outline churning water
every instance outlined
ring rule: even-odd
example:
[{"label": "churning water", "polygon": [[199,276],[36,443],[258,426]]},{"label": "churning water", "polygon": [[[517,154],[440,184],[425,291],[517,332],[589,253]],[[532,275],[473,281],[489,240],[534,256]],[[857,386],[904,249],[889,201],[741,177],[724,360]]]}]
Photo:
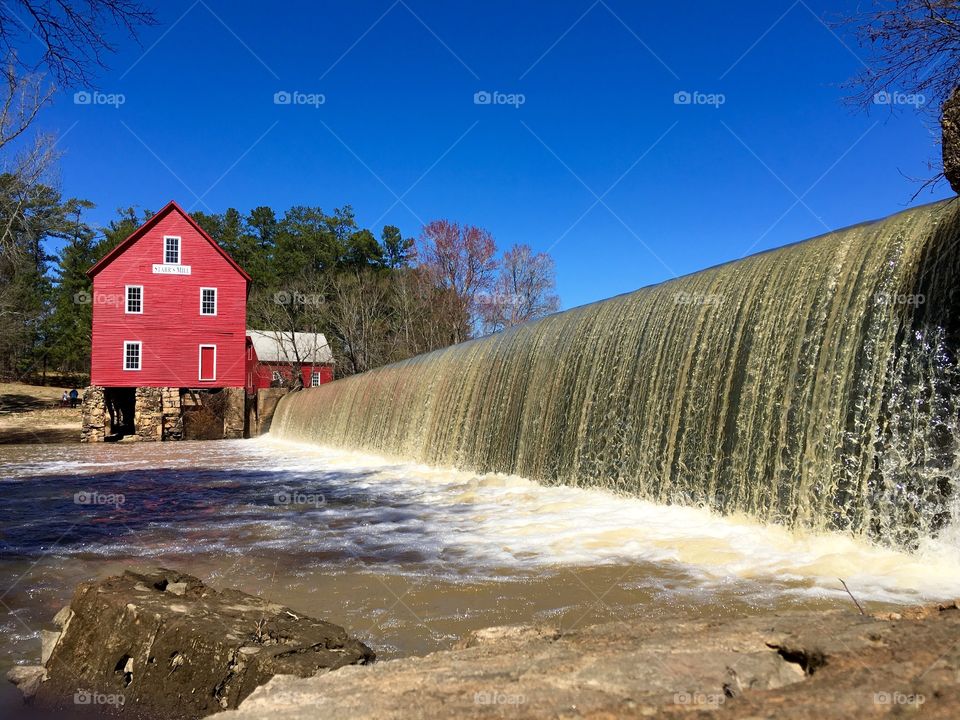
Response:
[{"label": "churning water", "polygon": [[707,505],[726,513],[745,513],[761,521],[816,530],[846,530],[899,547],[917,547],[949,526],[958,483],[960,303],[960,202],[945,201],[751,257],[520,326],[499,334],[448,348],[284,398],[270,433],[282,438],[338,446],[463,470],[509,473],[551,484],[598,487],[624,492],[662,504]]},{"label": "churning water", "polygon": [[850,603],[837,579],[843,577],[857,597],[874,610],[896,603],[960,596],[960,545],[944,536],[909,553],[871,544],[846,534],[815,533],[762,524],[746,516],[722,516],[706,508],[664,506],[598,489],[546,486],[515,476],[474,473],[392,461],[347,451],[267,440],[123,445],[2,446],[4,514],[0,521],[0,565],[4,610],[0,638],[6,662],[35,660],[39,653],[38,632],[68,599],[76,582],[142,564],[162,564],[195,573],[217,587],[235,586],[340,624],[364,638],[382,657],[447,647],[469,630],[499,624],[549,622],[566,628],[629,616],[730,615],[757,609]]}]

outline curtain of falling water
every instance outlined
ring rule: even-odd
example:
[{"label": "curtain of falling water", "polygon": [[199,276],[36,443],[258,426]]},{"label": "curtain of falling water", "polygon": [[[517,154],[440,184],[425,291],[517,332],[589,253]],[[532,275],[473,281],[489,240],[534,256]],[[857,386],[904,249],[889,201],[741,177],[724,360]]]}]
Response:
[{"label": "curtain of falling water", "polygon": [[270,429],[275,436],[477,471],[514,473],[544,482],[605,487],[662,502],[704,503],[727,512],[744,511],[763,520],[810,527],[847,529],[896,542],[910,542],[945,523],[960,474],[956,459],[960,389],[957,370],[960,203],[949,201],[907,211],[882,221],[860,225],[565,312],[491,336],[430,353],[283,399]]}]

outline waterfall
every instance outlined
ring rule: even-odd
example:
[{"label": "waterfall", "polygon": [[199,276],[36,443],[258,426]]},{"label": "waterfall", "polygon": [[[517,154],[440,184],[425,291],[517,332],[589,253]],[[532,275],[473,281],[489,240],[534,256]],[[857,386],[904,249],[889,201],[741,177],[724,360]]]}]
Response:
[{"label": "waterfall", "polygon": [[520,475],[543,482],[602,487],[665,503],[704,504],[726,513],[743,512],[765,521],[818,529],[839,529],[903,545],[932,534],[949,522],[960,479],[957,447],[960,436],[960,288],[960,202],[943,201],[831,233],[520,325],[507,331],[426,354],[283,398],[270,433],[285,439],[351,448],[429,464]]}]

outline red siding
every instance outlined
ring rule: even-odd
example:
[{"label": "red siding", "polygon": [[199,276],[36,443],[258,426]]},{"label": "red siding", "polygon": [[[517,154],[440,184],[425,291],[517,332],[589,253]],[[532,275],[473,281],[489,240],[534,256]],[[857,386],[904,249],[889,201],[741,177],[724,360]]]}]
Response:
[{"label": "red siding", "polygon": [[[247,376],[246,387],[248,394],[253,394],[256,390],[268,388],[272,385],[274,371],[279,371],[288,382],[292,376],[292,369],[290,363],[272,363],[259,361],[251,342],[247,345]],[[333,366],[324,364],[301,365],[301,377],[304,387],[310,387],[312,383],[312,374],[315,370],[320,373],[320,385],[333,381]]]},{"label": "red siding", "polygon": [[[157,387],[243,387],[245,383],[246,299],[248,280],[174,207],[163,218],[94,275],[91,384],[112,387],[152,386]],[[164,263],[164,235],[181,236],[181,264],[191,266],[191,275],[153,274],[153,264]],[[200,345],[216,345],[216,380],[200,381]],[[140,341],[142,345],[141,370],[123,370],[123,341]],[[126,314],[125,309],[125,288],[128,284],[143,286],[143,314]],[[217,287],[217,315],[200,315],[200,291],[202,287]]]}]

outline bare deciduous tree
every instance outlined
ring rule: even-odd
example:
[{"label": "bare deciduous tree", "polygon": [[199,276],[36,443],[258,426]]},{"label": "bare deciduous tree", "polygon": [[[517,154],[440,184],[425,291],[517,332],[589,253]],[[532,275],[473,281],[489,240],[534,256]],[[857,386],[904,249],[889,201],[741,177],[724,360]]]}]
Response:
[{"label": "bare deciduous tree", "polygon": [[53,85],[45,85],[41,75],[37,73],[20,74],[15,63],[9,62],[6,66],[4,74],[5,81],[0,98],[0,150],[10,142],[22,135],[31,125],[40,111],[50,100],[54,92]]},{"label": "bare deciduous tree", "polygon": [[493,287],[493,292],[487,296],[482,308],[484,332],[495,332],[555,312],[559,309],[559,299],[555,292],[555,272],[553,260],[545,253],[535,253],[527,244],[519,244],[504,253],[499,272]]},{"label": "bare deciduous tree", "polygon": [[338,272],[330,278],[326,314],[327,325],[336,338],[335,353],[339,373],[345,375],[363,372],[389,361],[389,346],[391,339],[390,305],[387,301],[388,287],[385,277],[369,269]]},{"label": "bare deciduous tree", "polygon": [[851,84],[854,93],[851,99],[864,108],[873,105],[878,94],[897,91],[924,95],[927,107],[937,111],[960,81],[960,1],[952,0],[875,0],[868,9],[845,21],[853,25],[861,44],[869,53],[866,65]]},{"label": "bare deciduous tree", "polygon": [[[0,3],[0,48],[8,64],[12,61],[20,67],[20,74],[30,74],[44,70],[58,83],[64,87],[89,83],[94,69],[104,67],[105,56],[116,51],[110,37],[114,29],[136,39],[140,27],[157,23],[154,12],[137,0],[19,0],[15,2]],[[33,63],[28,62],[33,47],[37,48],[39,59]]]},{"label": "bare deciduous tree", "polygon": [[325,296],[329,281],[323,274],[306,273],[283,289],[257,291],[248,304],[249,322],[272,337],[282,355],[288,358],[291,382],[297,388],[302,380],[302,369],[304,365],[312,362],[321,350],[316,344],[316,334],[324,334],[328,325]]},{"label": "bare deciduous tree", "polygon": [[845,20],[841,25],[852,25],[861,44],[869,53],[864,69],[849,83],[852,90],[850,101],[865,110],[877,105],[893,107],[900,104],[896,98],[906,96],[904,101],[939,118],[942,131],[942,152],[943,170],[924,182],[917,194],[925,187],[934,185],[945,175],[954,189],[960,193],[960,97],[953,95],[960,82],[960,0],[874,0],[867,9]]},{"label": "bare deciduous tree", "polygon": [[470,225],[461,225],[445,220],[437,220],[426,225],[421,234],[418,255],[419,266],[426,272],[441,293],[440,298],[450,303],[449,331],[451,343],[457,343],[470,338],[473,324],[479,316],[479,302],[483,292],[490,291],[497,268],[495,241],[489,231]]}]

